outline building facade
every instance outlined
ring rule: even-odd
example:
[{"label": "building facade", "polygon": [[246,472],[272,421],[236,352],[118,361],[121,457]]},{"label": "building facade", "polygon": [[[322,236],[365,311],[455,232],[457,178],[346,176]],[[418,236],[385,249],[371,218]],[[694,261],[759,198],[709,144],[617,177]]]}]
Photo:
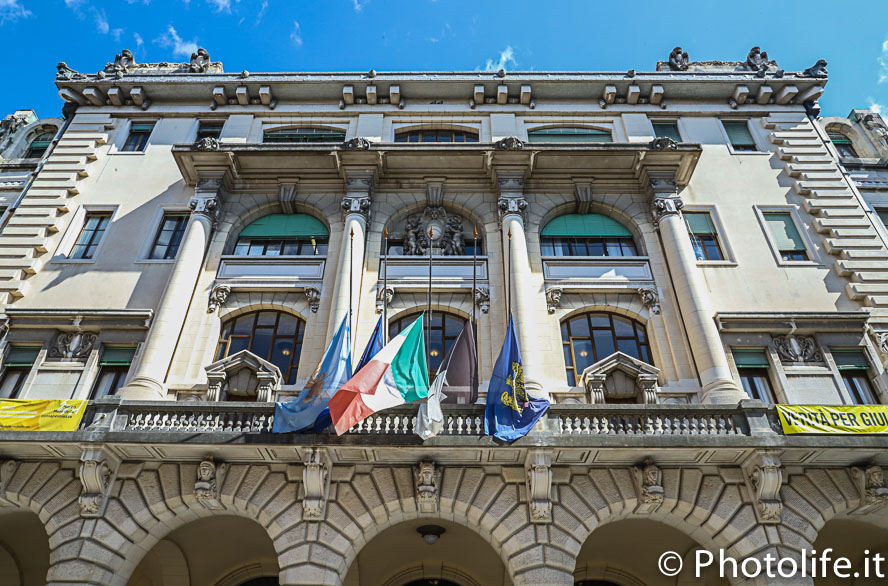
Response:
[{"label": "building facade", "polygon": [[[0,234],[0,284],[6,319],[0,392],[3,398],[91,400],[77,432],[0,432],[0,575],[4,584],[218,585],[303,584],[547,584],[620,585],[774,583],[769,577],[721,577],[712,567],[696,578],[692,564],[700,548],[739,559],[800,558],[805,550],[830,548],[860,564],[865,550],[888,550],[884,441],[878,436],[785,436],[773,404],[863,405],[888,403],[888,247],[863,185],[814,116],[827,81],[825,61],[798,72],[784,71],[756,47],[741,61],[692,62],[678,47],[651,72],[227,73],[202,49],[187,63],[138,64],[126,50],[97,74],[82,74],[60,63],[56,86],[72,112],[56,145]],[[424,442],[413,433],[416,404],[378,412],[341,437],[331,433],[272,434],[273,402],[296,397],[311,376],[339,322],[348,315],[357,358],[382,314],[393,336],[424,310],[430,318],[428,355],[433,375],[467,319],[476,323],[481,404],[512,312],[516,322],[528,393],[553,401],[548,413],[527,437],[508,446],[483,435],[483,405],[461,399],[445,404],[446,432]],[[685,562],[682,573],[667,578],[656,566],[666,549]],[[869,126],[866,156],[886,149]]]}]

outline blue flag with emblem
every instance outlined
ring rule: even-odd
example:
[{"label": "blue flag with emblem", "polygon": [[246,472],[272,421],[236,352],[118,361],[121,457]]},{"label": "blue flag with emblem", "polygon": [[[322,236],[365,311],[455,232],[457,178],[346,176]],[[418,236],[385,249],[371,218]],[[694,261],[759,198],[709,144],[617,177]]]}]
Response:
[{"label": "blue flag with emblem", "polygon": [[342,387],[352,376],[349,319],[345,315],[332,340],[326,349],[320,364],[306,383],[302,391],[296,398],[286,402],[277,402],[275,406],[275,415],[272,432],[280,433],[299,431],[315,425],[316,421],[325,409],[332,395]]},{"label": "blue flag with emblem", "polygon": [[548,400],[531,397],[526,393],[522,358],[513,321],[511,315],[503,347],[495,364],[488,389],[485,417],[485,434],[493,436],[501,440],[510,442],[519,439],[528,433],[551,404]]}]

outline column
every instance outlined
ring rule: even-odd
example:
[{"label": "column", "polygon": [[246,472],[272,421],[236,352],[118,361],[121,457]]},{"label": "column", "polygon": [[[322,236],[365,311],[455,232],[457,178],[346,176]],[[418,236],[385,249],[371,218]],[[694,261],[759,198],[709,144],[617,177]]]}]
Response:
[{"label": "column", "polygon": [[706,403],[732,404],[749,397],[738,388],[731,374],[718,330],[715,324],[709,293],[699,268],[681,212],[683,203],[678,195],[673,172],[648,173],[653,193],[653,206],[654,222],[660,234],[680,310],[703,389],[702,401]]},{"label": "column", "polygon": [[349,292],[351,288],[351,298],[352,318],[350,322],[352,341],[355,335],[364,265],[366,231],[370,208],[370,190],[373,174],[372,170],[346,171],[346,194],[342,202],[344,217],[344,226],[338,260],[334,291],[332,297],[327,339],[331,340],[344,316],[349,313]]},{"label": "column", "polygon": [[511,299],[511,308],[523,361],[526,389],[532,396],[548,398],[548,394],[540,382],[543,371],[542,364],[542,355],[537,342],[534,314],[534,303],[541,307],[540,292],[534,290],[525,234],[524,213],[528,204],[523,194],[524,182],[524,171],[497,171],[497,177],[500,194],[498,204],[501,222],[502,240],[505,263],[505,287],[509,289],[509,281],[511,275],[511,287],[508,291]]},{"label": "column", "polygon": [[153,400],[165,398],[166,392],[164,382],[191,301],[207,247],[221,204],[219,193],[222,185],[222,178],[212,178],[198,180],[194,196],[189,203],[192,212],[178,251],[174,265],[151,325],[139,360],[128,383],[119,393],[122,398],[136,400]]}]

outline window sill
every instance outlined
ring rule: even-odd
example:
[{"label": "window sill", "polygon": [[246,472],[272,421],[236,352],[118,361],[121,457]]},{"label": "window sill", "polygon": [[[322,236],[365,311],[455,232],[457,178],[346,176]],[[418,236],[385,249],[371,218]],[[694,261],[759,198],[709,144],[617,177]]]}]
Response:
[{"label": "window sill", "polygon": [[141,151],[121,151],[119,150],[108,153],[109,156],[136,156],[145,155],[148,149]]},{"label": "window sill", "polygon": [[777,265],[783,267],[822,267],[824,266],[821,262],[810,261],[777,261]]},{"label": "window sill", "polygon": [[770,151],[736,151],[728,146],[728,150],[730,154],[739,156],[744,155],[751,155],[755,156],[768,155],[774,154]]},{"label": "window sill", "polygon": [[97,261],[95,258],[89,259],[71,259],[64,257],[58,257],[51,260],[51,264],[93,264]]},{"label": "window sill", "polygon": [[740,265],[737,261],[729,260],[698,260],[696,264],[700,267],[736,267]]},{"label": "window sill", "polygon": [[170,264],[174,263],[176,259],[140,259],[133,261],[133,264]]}]

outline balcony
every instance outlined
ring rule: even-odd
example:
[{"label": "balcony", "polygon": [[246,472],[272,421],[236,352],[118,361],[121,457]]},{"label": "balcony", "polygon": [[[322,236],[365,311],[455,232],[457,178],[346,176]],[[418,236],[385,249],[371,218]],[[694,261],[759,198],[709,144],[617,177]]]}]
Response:
[{"label": "balcony", "polygon": [[586,289],[633,288],[653,285],[653,278],[648,257],[613,257],[547,256],[542,259],[545,281],[551,285],[559,285],[567,288]]},{"label": "balcony", "polygon": [[[388,284],[403,290],[409,290],[413,288],[424,290],[428,287],[429,269],[429,258],[421,256],[391,256],[380,263],[379,280],[382,281],[386,263],[388,265],[387,274]],[[473,256],[432,256],[432,276],[433,286],[437,289],[471,289],[473,280]],[[476,280],[480,284],[488,281],[487,256],[478,256],[475,261]]]},{"label": "balcony", "polygon": [[308,285],[318,286],[322,281],[327,257],[319,256],[251,256],[223,255],[217,274],[217,282],[236,288],[267,289],[301,287]]}]

